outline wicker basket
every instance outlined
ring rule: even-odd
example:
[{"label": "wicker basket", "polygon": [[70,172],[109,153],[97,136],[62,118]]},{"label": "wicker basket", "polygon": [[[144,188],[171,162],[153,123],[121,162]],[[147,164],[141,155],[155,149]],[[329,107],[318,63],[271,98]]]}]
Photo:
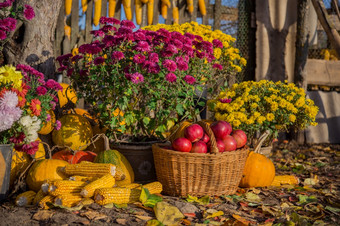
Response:
[{"label": "wicker basket", "polygon": [[244,148],[236,151],[219,153],[216,145],[216,141],[210,127],[205,123],[201,121],[199,123],[204,129],[210,138],[211,146],[211,154],[189,153],[175,151],[164,148],[159,144],[154,144],[152,147],[154,158],[157,177],[158,181],[162,183],[164,192],[169,195],[176,196],[185,196],[189,194],[198,196],[209,195],[227,195],[235,193],[237,189],[242,176],[243,171],[248,153],[248,149]]}]

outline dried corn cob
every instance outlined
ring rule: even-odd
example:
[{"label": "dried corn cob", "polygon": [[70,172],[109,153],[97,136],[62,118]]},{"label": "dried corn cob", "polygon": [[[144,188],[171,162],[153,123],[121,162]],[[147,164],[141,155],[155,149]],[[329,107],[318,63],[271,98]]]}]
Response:
[{"label": "dried corn cob", "polygon": [[154,0],[149,0],[147,4],[147,19],[148,25],[152,25],[153,21],[153,16],[154,4]]},{"label": "dried corn cob", "polygon": [[173,22],[174,24],[178,24],[179,22],[179,14],[178,7],[174,6],[173,9]]},{"label": "dried corn cob", "polygon": [[70,179],[68,180],[73,181],[78,181],[91,182],[100,178],[96,177],[91,177],[81,176],[75,175],[68,178]]},{"label": "dried corn cob", "polygon": [[87,0],[81,0],[82,10],[83,13],[86,12],[87,8]]},{"label": "dried corn cob", "polygon": [[148,3],[149,0],[141,0],[141,2],[145,4]]},{"label": "dried corn cob", "polygon": [[157,182],[152,182],[144,185],[141,187],[146,188],[149,190],[150,194],[158,194],[162,192],[162,184],[160,182],[156,181]]},{"label": "dried corn cob", "polygon": [[64,167],[64,172],[69,175],[71,176],[76,175],[91,177],[100,177],[105,175],[108,174],[115,176],[116,171],[116,167],[112,164],[106,163],[93,163],[89,164],[71,164]]},{"label": "dried corn cob", "polygon": [[285,184],[292,185],[299,184],[299,180],[296,176],[292,175],[278,175],[280,176],[275,176],[273,181],[271,185],[272,186],[280,186]]},{"label": "dried corn cob", "polygon": [[109,4],[108,8],[109,6],[108,12],[108,16],[110,17],[114,17],[116,4],[116,0],[109,0]]},{"label": "dried corn cob", "polygon": [[84,198],[77,204],[80,205],[84,205],[82,206],[90,205],[95,202],[94,201],[94,200],[90,198]]},{"label": "dried corn cob", "polygon": [[49,188],[49,194],[53,196],[57,196],[62,194],[75,193],[80,193],[84,186],[88,184],[87,182],[81,181],[74,181],[64,180],[62,181],[57,181],[52,183]]},{"label": "dried corn cob", "polygon": [[36,194],[32,203],[34,205],[38,205],[39,203],[46,195],[41,188]]},{"label": "dried corn cob", "polygon": [[101,13],[102,1],[100,0],[94,0],[94,9],[95,7],[94,12],[93,19],[93,23],[96,27],[99,23],[100,17],[101,17]]},{"label": "dried corn cob", "polygon": [[53,203],[55,198],[56,197],[50,196],[52,195],[48,195],[46,196],[42,199],[41,199],[39,203],[39,207],[43,209],[50,209],[49,205],[46,203]]},{"label": "dried corn cob", "polygon": [[141,189],[142,185],[137,183],[132,183],[119,186],[117,182],[118,187],[127,188],[131,189],[136,188],[137,189]]},{"label": "dried corn cob", "polygon": [[55,199],[54,203],[58,205],[61,205],[67,207],[73,207],[77,205],[83,198],[80,194],[64,194],[62,195],[58,195]]},{"label": "dried corn cob", "polygon": [[110,174],[108,174],[88,184],[82,189],[80,194],[84,197],[91,197],[93,196],[96,189],[101,188],[110,188],[114,186],[115,184],[115,178]]},{"label": "dried corn cob", "polygon": [[187,9],[190,14],[192,14],[194,10],[194,5],[193,0],[187,0]]},{"label": "dried corn cob", "polygon": [[72,4],[72,0],[65,0],[65,14],[68,15],[71,13]]},{"label": "dried corn cob", "polygon": [[161,14],[165,20],[166,19],[167,19],[168,6],[164,3],[163,2],[162,0],[161,7]]},{"label": "dried corn cob", "polygon": [[206,9],[205,0],[198,0],[199,9],[202,15],[205,16],[206,14]]},{"label": "dried corn cob", "polygon": [[141,190],[137,189],[121,188],[115,187],[117,188],[105,188],[97,189],[95,192],[94,196],[95,202],[101,205],[104,205],[110,203],[121,204],[130,203],[138,201],[141,193]]},{"label": "dried corn cob", "polygon": [[140,25],[142,21],[142,4],[141,0],[135,0],[135,8],[136,22],[139,26]]},{"label": "dried corn cob", "polygon": [[36,194],[34,191],[27,191],[25,192],[24,192],[18,195],[15,201],[16,205],[19,206],[23,206],[30,205],[32,202]]},{"label": "dried corn cob", "polygon": [[70,41],[71,31],[71,27],[67,25],[65,25],[64,28],[64,34]]},{"label": "dried corn cob", "polygon": [[132,20],[131,4],[131,0],[122,0],[122,5],[123,3],[124,10],[127,20]]}]

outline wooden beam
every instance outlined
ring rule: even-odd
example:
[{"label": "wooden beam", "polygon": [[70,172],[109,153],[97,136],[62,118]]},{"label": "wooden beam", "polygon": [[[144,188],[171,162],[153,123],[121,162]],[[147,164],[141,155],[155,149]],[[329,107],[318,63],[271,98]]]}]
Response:
[{"label": "wooden beam", "polygon": [[307,84],[319,85],[332,86],[340,86],[340,61],[330,61],[314,59],[308,59],[305,67],[307,76],[306,78],[307,82]]},{"label": "wooden beam", "polygon": [[72,1],[71,19],[71,40],[70,44],[71,50],[73,49],[77,41],[79,30],[79,2],[77,1]]}]

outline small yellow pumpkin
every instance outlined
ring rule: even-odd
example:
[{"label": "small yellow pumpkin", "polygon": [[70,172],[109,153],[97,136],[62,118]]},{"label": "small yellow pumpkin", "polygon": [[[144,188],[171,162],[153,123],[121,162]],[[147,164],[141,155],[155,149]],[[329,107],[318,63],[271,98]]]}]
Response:
[{"label": "small yellow pumpkin", "polygon": [[43,124],[43,126],[38,133],[44,135],[46,135],[50,133],[54,129],[54,125],[56,121],[56,117],[53,111],[54,110],[50,110],[49,112],[48,110],[48,114],[52,117],[51,118],[48,122],[44,121]]},{"label": "small yellow pumpkin", "polygon": [[58,94],[57,92],[60,107],[62,107],[68,103],[68,102],[72,102],[72,103],[76,104],[77,100],[77,96],[73,88],[67,84],[65,83],[60,83],[60,84],[63,88],[63,90],[62,91],[58,91]]},{"label": "small yellow pumpkin", "polygon": [[275,175],[275,167],[272,161],[263,155],[258,153],[253,152],[251,151],[248,156],[246,162],[242,177],[240,184],[240,187],[250,188],[253,187],[261,187],[270,186],[272,183],[274,179]]},{"label": "small yellow pumpkin", "polygon": [[58,130],[53,130],[52,135],[52,140],[56,145],[63,146],[67,146],[76,151],[80,150],[84,150],[88,147],[86,144],[90,143],[93,133],[91,126],[87,119],[80,115],[74,114],[69,114],[63,116],[59,119],[61,123],[61,128]]},{"label": "small yellow pumpkin", "polygon": [[64,167],[69,164],[69,163],[63,160],[53,159],[42,159],[44,160],[39,160],[33,164],[29,170],[27,175],[26,182],[30,190],[37,192],[40,190],[41,186],[45,181],[50,180],[62,180],[67,178],[67,176],[60,170]]}]

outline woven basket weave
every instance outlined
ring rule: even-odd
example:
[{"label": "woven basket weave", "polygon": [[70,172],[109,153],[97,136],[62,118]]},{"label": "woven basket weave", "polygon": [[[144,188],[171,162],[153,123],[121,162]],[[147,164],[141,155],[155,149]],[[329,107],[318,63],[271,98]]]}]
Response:
[{"label": "woven basket weave", "polygon": [[219,153],[216,145],[216,141],[210,128],[206,123],[202,122],[198,122],[204,129],[210,138],[211,146],[211,153],[209,154],[191,153],[179,152],[163,148],[161,144],[154,144],[152,147],[157,177],[158,181],[162,183],[164,192],[169,195],[176,196],[185,196],[189,194],[198,196],[209,195],[223,195],[235,194],[242,176],[243,171],[248,153],[248,149],[244,148],[236,151]]}]

